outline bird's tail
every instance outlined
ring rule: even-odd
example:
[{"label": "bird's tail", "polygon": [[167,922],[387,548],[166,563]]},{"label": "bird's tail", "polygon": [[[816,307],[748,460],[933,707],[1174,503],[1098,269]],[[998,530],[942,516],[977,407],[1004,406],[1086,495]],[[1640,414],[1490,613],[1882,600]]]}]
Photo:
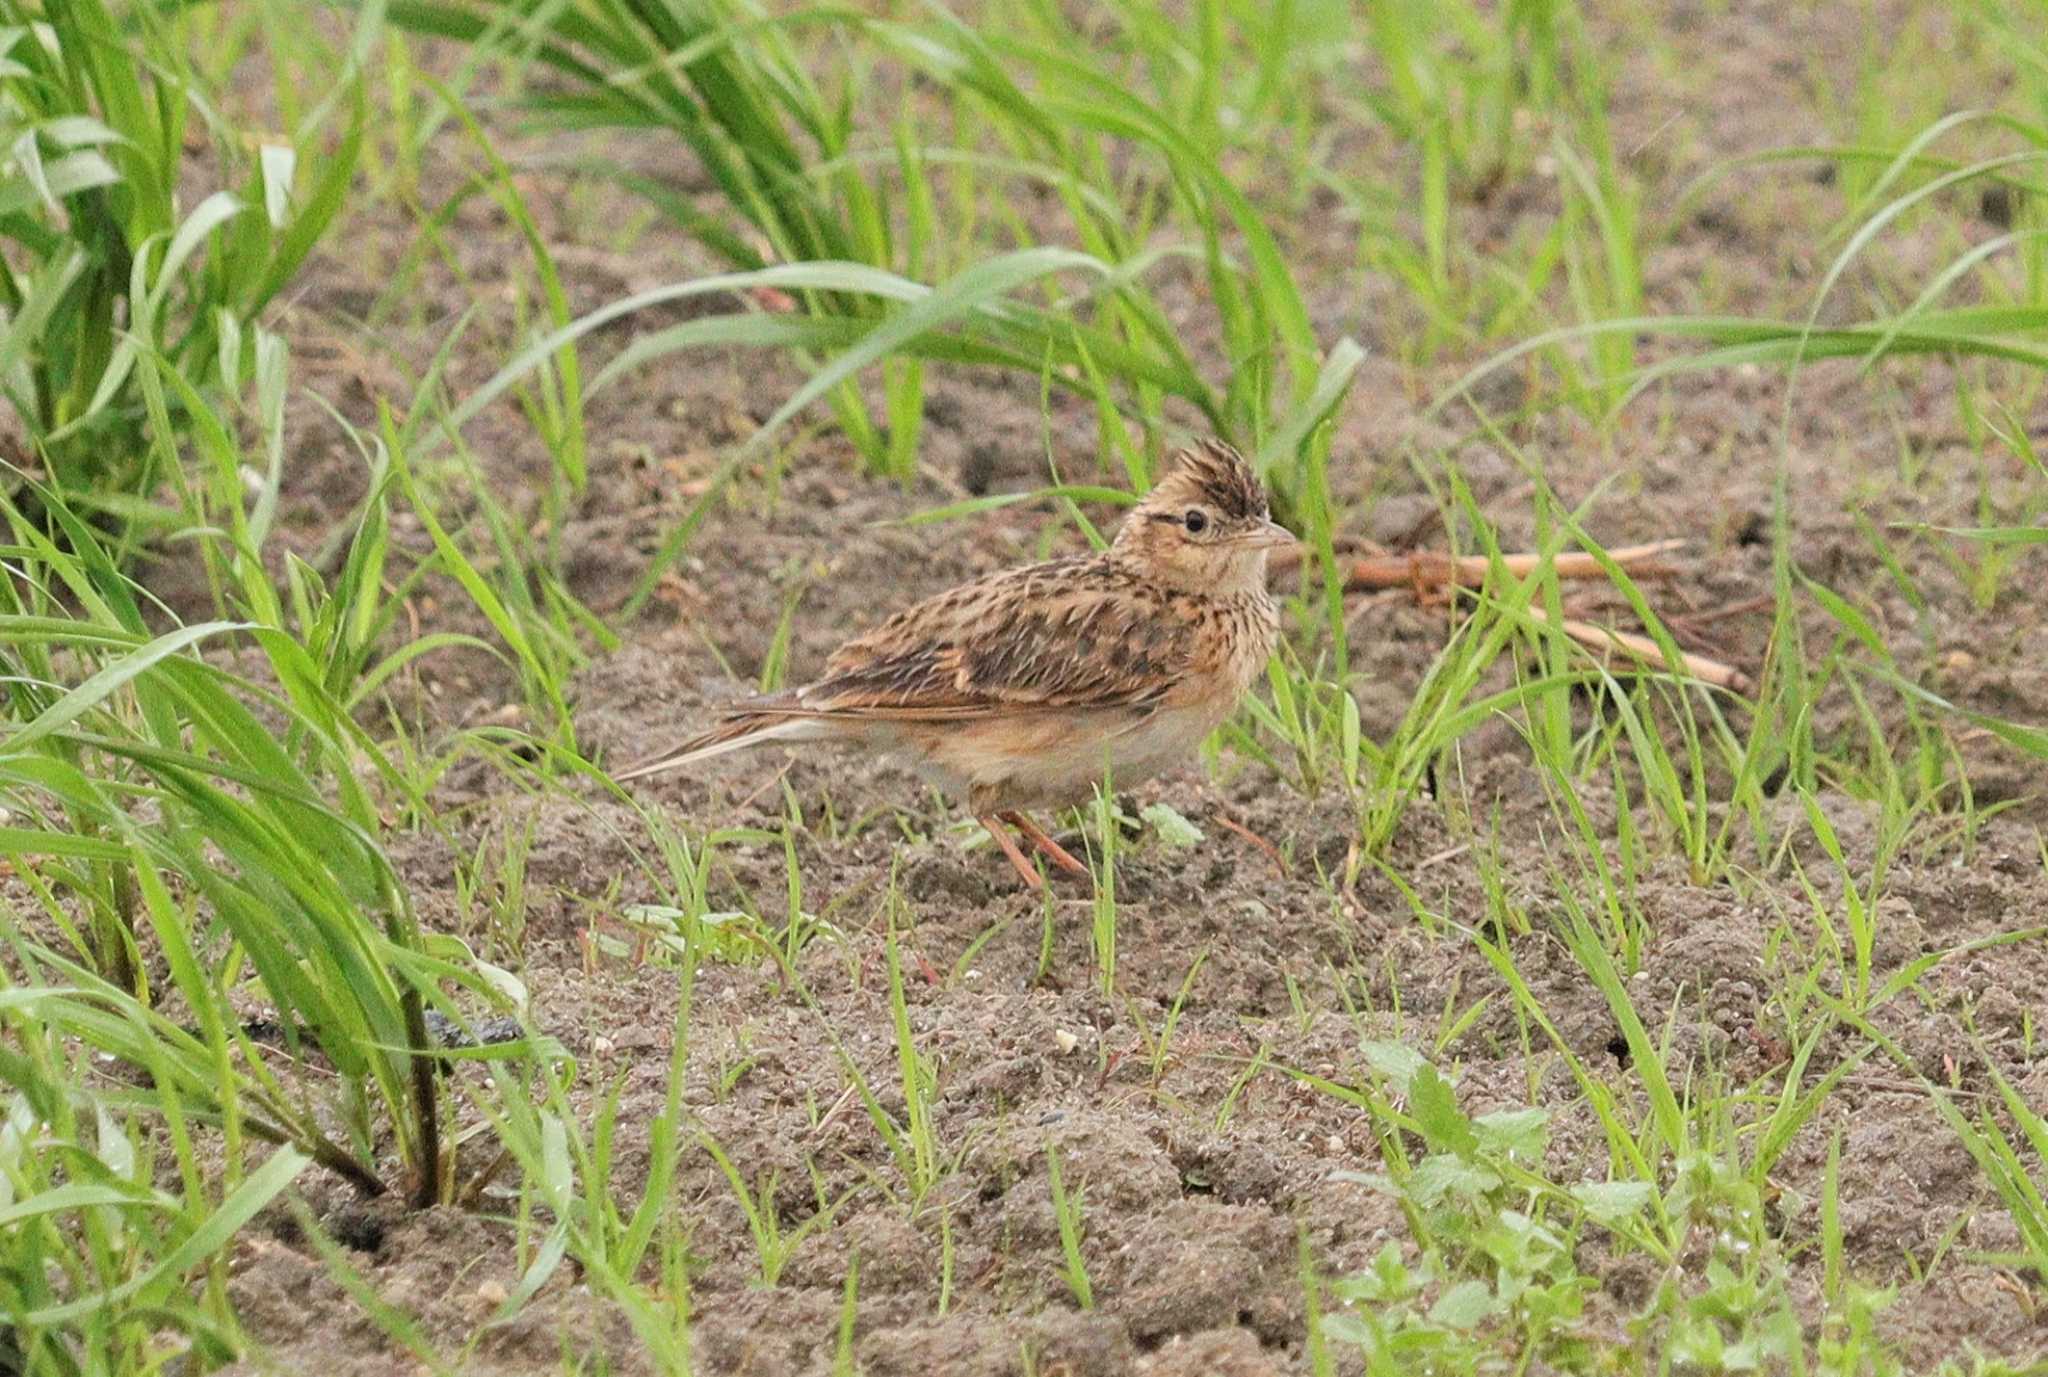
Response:
[{"label": "bird's tail", "polygon": [[815,718],[777,713],[736,712],[717,726],[657,754],[635,762],[612,775],[614,781],[624,783],[769,742],[815,740],[828,734],[823,724]]}]

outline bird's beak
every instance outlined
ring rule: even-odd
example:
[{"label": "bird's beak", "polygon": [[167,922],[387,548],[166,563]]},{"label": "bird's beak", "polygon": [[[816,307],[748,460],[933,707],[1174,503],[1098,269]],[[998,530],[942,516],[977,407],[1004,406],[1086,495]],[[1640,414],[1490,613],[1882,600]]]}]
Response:
[{"label": "bird's beak", "polygon": [[1297,537],[1285,528],[1270,520],[1265,520],[1260,524],[1238,535],[1235,540],[1256,549],[1261,549],[1291,546],[1297,544]]}]

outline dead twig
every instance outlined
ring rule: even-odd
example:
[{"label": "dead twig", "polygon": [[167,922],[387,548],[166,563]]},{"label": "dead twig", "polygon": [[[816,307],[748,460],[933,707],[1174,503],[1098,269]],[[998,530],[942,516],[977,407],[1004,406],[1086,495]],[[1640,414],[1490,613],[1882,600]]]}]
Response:
[{"label": "dead twig", "polygon": [[1262,851],[1275,867],[1281,878],[1288,878],[1289,871],[1284,859],[1273,843],[1227,815],[1219,812],[1215,816],[1217,822]]},{"label": "dead twig", "polygon": [[[1491,564],[1484,555],[1453,557],[1433,551],[1418,551],[1403,555],[1383,554],[1353,558],[1345,568],[1345,591],[1362,591],[1393,588],[1433,589],[1447,585],[1476,586],[1483,583]],[[1683,540],[1671,539],[1607,551],[1608,559],[1623,570],[1637,576],[1662,576],[1674,572],[1659,559],[1683,546]],[[1553,555],[1550,566],[1560,580],[1604,577],[1605,567],[1590,553],[1573,551]],[[1500,557],[1505,573],[1524,578],[1540,566],[1544,557],[1535,553],[1514,553]],[[1269,560],[1276,571],[1296,568],[1310,557],[1306,546],[1298,545],[1275,551]]]},{"label": "dead twig", "polygon": [[[1403,555],[1376,555],[1351,559],[1345,566],[1346,592],[1409,589],[1420,602],[1429,593],[1451,586],[1482,585],[1493,563],[1485,556],[1454,557],[1437,552],[1421,551]],[[1609,564],[1636,577],[1661,576],[1673,572],[1661,559],[1681,547],[1683,540],[1670,539],[1608,550],[1604,561],[1585,551],[1566,551],[1550,557],[1549,567],[1558,579],[1594,579],[1607,577]],[[1615,631],[1567,616],[1559,621],[1559,630],[1578,643],[1604,653],[1620,653],[1651,664],[1664,663],[1664,652],[1655,640],[1639,634]],[[1749,676],[1734,665],[1683,650],[1680,654],[1683,670],[1704,682],[1736,692],[1749,692],[1752,686]],[[1523,579],[1543,566],[1544,556],[1525,552],[1501,556],[1499,561],[1506,575]],[[1280,569],[1297,568],[1310,556],[1306,546],[1299,545],[1274,552],[1273,563]],[[1688,617],[1689,624],[1704,624],[1769,602],[1767,598]],[[1547,625],[1548,619],[1541,607],[1529,607],[1530,618]]]},{"label": "dead twig", "polygon": [[1676,624],[1682,621],[1687,627],[1702,627],[1734,617],[1772,609],[1776,603],[1776,595],[1768,593],[1705,611],[1685,613],[1682,617],[1668,615],[1665,619],[1668,624]]},{"label": "dead twig", "polygon": [[852,1101],[858,1089],[858,1084],[849,1084],[842,1093],[806,1136],[809,1139],[816,1139],[827,1131]]},{"label": "dead twig", "polygon": [[[1432,588],[1446,585],[1475,586],[1483,583],[1491,564],[1486,556],[1451,557],[1435,552],[1415,552],[1407,555],[1367,557],[1353,561],[1346,573],[1347,591],[1402,587]],[[1678,549],[1684,542],[1674,539],[1608,551],[1608,560],[1630,574],[1652,576],[1667,574],[1672,570],[1658,562],[1660,557]],[[1605,568],[1593,555],[1583,552],[1561,552],[1552,557],[1552,570],[1560,580],[1605,577]],[[1502,569],[1511,577],[1524,578],[1540,567],[1543,557],[1533,553],[1518,553],[1501,556]]]},{"label": "dead twig", "polygon": [[1412,869],[1411,873],[1419,873],[1440,864],[1446,863],[1463,855],[1472,849],[1471,843],[1463,843],[1435,853],[1418,862]]},{"label": "dead twig", "polygon": [[[1653,638],[1637,634],[1621,632],[1570,618],[1563,618],[1556,624],[1563,634],[1582,645],[1597,651],[1617,652],[1651,664],[1664,664],[1664,650]],[[1678,656],[1685,672],[1704,682],[1739,693],[1748,693],[1752,687],[1750,677],[1737,667],[1699,655],[1681,651]],[[1532,605],[1526,609],[1528,616],[1537,623],[1548,625],[1550,620],[1544,609]]]}]

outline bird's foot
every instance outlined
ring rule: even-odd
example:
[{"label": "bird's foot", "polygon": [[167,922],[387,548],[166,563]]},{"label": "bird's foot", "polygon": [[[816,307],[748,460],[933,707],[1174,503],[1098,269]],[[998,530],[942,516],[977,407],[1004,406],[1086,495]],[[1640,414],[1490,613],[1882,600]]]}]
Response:
[{"label": "bird's foot", "polygon": [[1011,836],[1002,815],[984,815],[976,818],[1000,848],[1028,887],[1035,890],[1043,890],[1045,883],[1044,878],[1030,863]]},{"label": "bird's foot", "polygon": [[1085,877],[1091,875],[1089,868],[1061,846],[1022,811],[1013,810],[997,815],[1000,819],[1016,827],[1024,838],[1056,865],[1070,873]]}]

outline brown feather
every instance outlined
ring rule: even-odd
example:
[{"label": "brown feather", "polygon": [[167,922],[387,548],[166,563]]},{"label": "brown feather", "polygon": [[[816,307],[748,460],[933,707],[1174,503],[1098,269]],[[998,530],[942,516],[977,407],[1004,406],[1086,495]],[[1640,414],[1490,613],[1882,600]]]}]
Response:
[{"label": "brown feather", "polygon": [[758,733],[768,719],[756,713],[736,712],[727,716],[716,726],[656,754],[636,761],[611,775],[615,782],[625,782],[653,775],[707,755],[720,747],[739,742]]},{"label": "brown feather", "polygon": [[907,715],[928,712],[959,715],[1027,709],[1126,706],[1157,699],[1193,661],[1192,627],[1169,613],[1163,593],[1117,562],[1100,556],[1062,560],[992,575],[912,607],[834,652],[825,678],[797,692],[804,709],[836,713],[884,710]]}]

